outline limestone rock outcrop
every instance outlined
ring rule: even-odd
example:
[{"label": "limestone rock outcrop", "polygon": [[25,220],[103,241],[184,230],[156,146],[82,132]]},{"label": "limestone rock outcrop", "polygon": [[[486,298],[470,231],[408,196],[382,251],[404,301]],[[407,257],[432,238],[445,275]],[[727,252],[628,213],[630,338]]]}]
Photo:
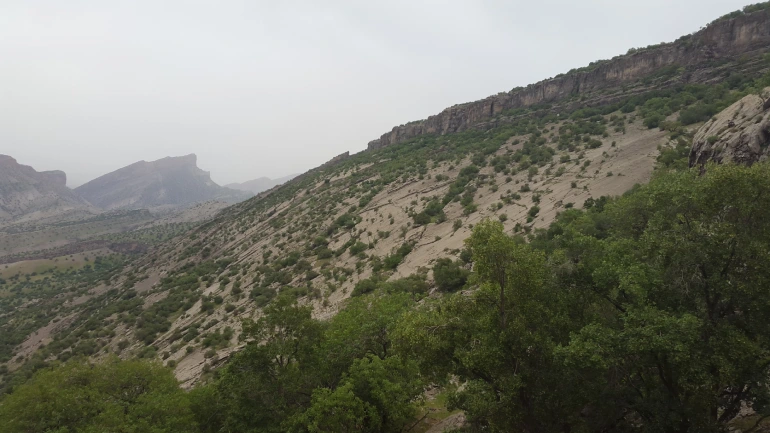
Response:
[{"label": "limestone rock outcrop", "polygon": [[[695,134],[689,160],[689,166],[702,165],[710,161],[719,163],[730,162],[749,165],[767,159],[770,152],[770,109],[766,109],[768,100],[758,95],[748,95],[721,112],[705,123]],[[764,90],[763,95],[770,94],[770,87]]]}]

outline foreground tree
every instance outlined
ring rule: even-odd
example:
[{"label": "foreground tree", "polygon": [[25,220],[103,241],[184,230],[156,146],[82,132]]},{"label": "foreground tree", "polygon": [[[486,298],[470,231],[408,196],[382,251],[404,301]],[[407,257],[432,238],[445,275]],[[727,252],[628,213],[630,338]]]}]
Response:
[{"label": "foreground tree", "polygon": [[416,303],[409,293],[377,293],[351,299],[347,307],[326,324],[311,318],[311,307],[298,305],[295,299],[280,296],[264,310],[264,316],[244,329],[255,339],[227,365],[215,383],[194,391],[194,407],[200,410],[196,415],[203,431],[272,432],[400,432],[416,413],[415,405],[423,389],[415,363],[392,355],[390,331],[402,313]]},{"label": "foreground tree", "polygon": [[400,322],[396,347],[405,355],[418,360],[423,374],[441,383],[454,376],[462,384],[449,400],[453,407],[465,410],[473,430],[500,431],[724,432],[739,413],[751,410],[762,416],[769,415],[770,335],[770,205],[770,165],[758,164],[751,167],[709,165],[702,176],[696,170],[663,174],[626,195],[585,212],[568,210],[547,230],[540,231],[529,246],[520,245],[504,233],[500,224],[488,221],[478,224],[467,242],[473,253],[474,273],[469,281],[478,288],[471,294],[459,294],[425,305]]},{"label": "foreground tree", "polygon": [[472,295],[457,294],[406,315],[398,330],[397,347],[404,355],[418,360],[423,374],[442,384],[453,375],[464,385],[450,395],[450,407],[464,410],[473,428],[488,431],[566,431],[576,424],[582,401],[576,378],[570,376],[555,360],[554,350],[560,342],[568,342],[570,322],[564,321],[562,308],[565,300],[550,284],[544,254],[519,243],[505,234],[500,222],[484,221],[476,226],[467,242],[473,253],[475,273],[470,281],[479,287]]},{"label": "foreground tree", "polygon": [[305,368],[317,364],[315,356],[322,333],[322,324],[311,317],[312,307],[299,305],[289,296],[278,296],[264,311],[264,315],[257,322],[244,325],[244,332],[253,339],[227,366],[220,374],[220,380],[213,385],[214,390],[210,392],[198,391],[198,395],[205,398],[209,406],[216,404],[215,414],[208,412],[202,414],[206,419],[199,419],[205,431],[283,432],[282,423],[309,405],[312,391],[320,382],[320,377],[306,373]]},{"label": "foreground tree", "polygon": [[613,223],[612,236],[606,242],[602,261],[592,268],[593,284],[613,305],[615,314],[582,329],[564,351],[568,364],[594,370],[593,381],[609,378],[597,405],[612,402],[623,409],[625,416],[617,422],[621,425],[638,424],[646,431],[721,431],[743,409],[749,408],[761,413],[767,412],[770,350],[770,221],[766,216],[770,206],[770,165],[757,164],[749,168],[731,165],[708,167],[703,177],[692,171],[668,174],[609,206],[606,212]]},{"label": "foreground tree", "polygon": [[3,432],[13,433],[42,432],[79,432],[88,433],[105,432],[128,433],[150,432],[155,433],[193,432],[197,430],[186,394],[181,390],[171,371],[157,364],[144,361],[123,361],[113,358],[102,363],[94,364],[74,361],[64,365],[38,372],[29,382],[19,387],[0,404],[0,424]]},{"label": "foreground tree", "polygon": [[298,433],[371,432],[402,432],[407,425],[413,422],[417,411],[414,402],[422,394],[423,386],[419,380],[416,364],[393,356],[382,359],[373,355],[355,360],[339,386],[332,390],[328,388],[319,388],[314,391],[312,403],[308,409],[294,418],[291,430]]}]

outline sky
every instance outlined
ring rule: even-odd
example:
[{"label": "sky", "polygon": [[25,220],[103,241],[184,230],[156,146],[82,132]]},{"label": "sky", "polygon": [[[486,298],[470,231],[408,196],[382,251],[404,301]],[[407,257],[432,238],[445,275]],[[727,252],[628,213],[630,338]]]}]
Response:
[{"label": "sky", "polygon": [[747,0],[542,0],[538,1],[434,0],[343,1],[339,0],[0,0],[0,151],[38,170],[64,170],[67,174],[71,188],[134,162],[196,153],[199,164],[219,185],[267,176],[273,178],[306,171],[345,151],[357,152],[396,125],[425,118],[455,104],[471,101],[545,79],[593,61],[625,53],[630,48],[671,41],[751,2]]}]

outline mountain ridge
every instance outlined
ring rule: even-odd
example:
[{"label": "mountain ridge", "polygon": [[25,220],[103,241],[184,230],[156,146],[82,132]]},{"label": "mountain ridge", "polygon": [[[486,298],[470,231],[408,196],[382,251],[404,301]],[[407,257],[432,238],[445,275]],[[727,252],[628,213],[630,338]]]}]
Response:
[{"label": "mountain ridge", "polygon": [[[755,51],[767,51],[770,44],[770,10],[760,10],[735,17],[729,15],[716,20],[697,32],[678,38],[675,42],[657,45],[642,49],[632,49],[626,54],[607,60],[593,62],[587,67],[574,69],[567,73],[479,100],[455,105],[425,119],[397,126],[368,143],[367,149],[371,150],[403,142],[419,136],[433,134],[443,135],[476,127],[489,129],[489,125],[481,125],[508,111],[544,104],[569,102],[571,98],[585,98],[607,90],[632,83],[644,77],[669,67],[683,67],[687,70],[683,79],[687,82],[705,82],[715,77],[700,67],[705,62],[737,58],[741,55]],[[585,105],[600,105],[611,96],[604,94],[594,101],[581,101]],[[628,97],[626,88],[619,97]],[[568,110],[574,108],[574,104],[564,108]]]},{"label": "mountain ridge", "polygon": [[57,215],[71,211],[84,211],[88,212],[92,210],[90,204],[75,194],[71,189],[66,186],[66,173],[60,170],[42,171],[37,171],[33,167],[21,164],[13,157],[0,154],[0,219],[34,218]]},{"label": "mountain ridge", "polygon": [[215,199],[234,201],[247,198],[244,193],[220,186],[212,181],[209,173],[197,167],[197,156],[193,154],[176,157],[167,157],[153,161],[139,161],[94,179],[74,189],[75,192],[101,209],[156,208],[166,206],[178,207]]}]

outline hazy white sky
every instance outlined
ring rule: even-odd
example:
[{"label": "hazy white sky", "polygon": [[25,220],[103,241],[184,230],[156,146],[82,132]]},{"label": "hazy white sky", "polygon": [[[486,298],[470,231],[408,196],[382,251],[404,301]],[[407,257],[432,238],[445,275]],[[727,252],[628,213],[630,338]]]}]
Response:
[{"label": "hazy white sky", "polygon": [[343,1],[339,0],[124,0],[0,0],[0,151],[40,170],[64,169],[72,187],[136,161],[196,153],[199,165],[221,184],[267,176],[273,178],[310,169],[344,151],[357,152],[395,125],[427,117],[451,105],[481,98],[626,52],[628,48],[670,41],[752,1],[748,0],[542,0],[538,1],[446,0]]}]

